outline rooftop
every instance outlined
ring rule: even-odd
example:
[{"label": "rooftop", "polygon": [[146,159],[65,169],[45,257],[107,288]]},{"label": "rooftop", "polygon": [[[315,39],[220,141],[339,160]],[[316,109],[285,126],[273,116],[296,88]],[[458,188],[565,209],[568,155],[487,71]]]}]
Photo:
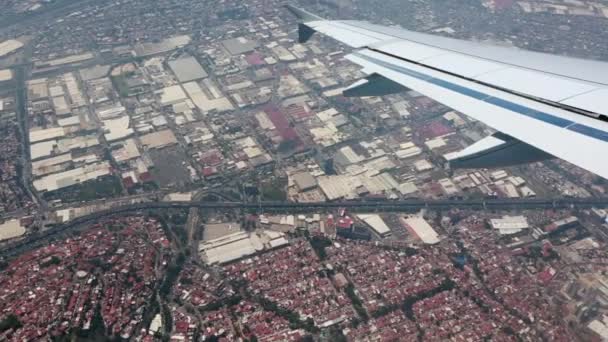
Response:
[{"label": "rooftop", "polygon": [[3,57],[11,53],[16,51],[22,47],[23,47],[23,43],[20,42],[16,40],[8,40],[1,43],[0,44],[0,57]]},{"label": "rooftop", "polygon": [[403,218],[403,222],[410,228],[411,228],[421,241],[427,244],[434,244],[439,242],[439,238],[437,233],[434,230],[423,217],[419,216],[411,216]]},{"label": "rooftop", "polygon": [[13,74],[11,70],[9,69],[2,69],[4,70],[0,70],[0,82],[8,81],[12,80],[13,76]]},{"label": "rooftop", "polygon": [[177,139],[174,134],[171,130],[167,129],[162,131],[151,133],[140,137],[140,140],[143,146],[147,148],[154,148],[158,149],[175,144],[177,143]]},{"label": "rooftop", "polygon": [[371,227],[374,232],[381,237],[387,236],[391,233],[391,229],[387,226],[385,222],[379,215],[375,214],[361,214],[356,216]]},{"label": "rooftop", "polygon": [[253,254],[257,252],[289,244],[282,233],[267,231],[261,231],[256,233],[238,232],[209,241],[203,242],[199,245],[199,250],[208,264],[222,264],[231,262]]},{"label": "rooftop", "polygon": [[183,83],[207,77],[208,75],[196,59],[195,57],[187,57],[185,58],[178,59],[169,62],[169,66],[175,74],[178,80]]},{"label": "rooftop", "polygon": [[13,219],[0,224],[0,241],[17,237],[22,235],[26,232],[25,229],[21,224],[19,220]]},{"label": "rooftop", "polygon": [[519,232],[524,229],[526,229],[530,227],[528,223],[527,218],[523,216],[505,216],[500,219],[494,219],[490,220],[490,224],[491,224],[493,228],[499,230],[500,234],[514,234]]},{"label": "rooftop", "polygon": [[248,40],[247,38],[243,37],[225,40],[222,43],[225,48],[230,54],[234,55],[238,55],[253,51],[258,45],[257,41]]}]

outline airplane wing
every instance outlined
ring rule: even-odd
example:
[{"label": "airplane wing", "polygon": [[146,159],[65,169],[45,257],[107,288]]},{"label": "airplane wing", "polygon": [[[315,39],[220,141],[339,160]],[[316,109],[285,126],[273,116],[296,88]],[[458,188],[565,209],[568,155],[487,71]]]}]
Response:
[{"label": "airplane wing", "polygon": [[354,48],[354,52],[345,57],[360,66],[369,77],[356,83],[345,91],[346,96],[361,96],[389,94],[406,88],[414,90],[485,124],[502,133],[485,139],[450,158],[465,165],[489,165],[486,159],[494,160],[495,165],[506,165],[513,161],[529,162],[555,156],[608,179],[608,162],[602,158],[608,150],[608,63],[532,52],[506,47],[493,46],[414,32],[399,28],[376,25],[360,21],[338,21],[326,20],[308,12],[288,5],[288,9],[302,21],[299,28],[300,41],[305,42],[316,32],[322,33]]}]

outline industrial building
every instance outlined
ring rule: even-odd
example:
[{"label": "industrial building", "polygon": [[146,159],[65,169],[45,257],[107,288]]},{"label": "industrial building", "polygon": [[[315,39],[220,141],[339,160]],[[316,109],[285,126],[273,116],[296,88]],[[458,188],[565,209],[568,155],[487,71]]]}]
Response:
[{"label": "industrial building", "polygon": [[107,141],[111,142],[123,139],[131,136],[134,132],[133,128],[130,127],[130,116],[124,116],[115,119],[105,120],[103,121],[104,129],[104,136]]},{"label": "industrial building", "polygon": [[294,175],[293,176],[293,180],[295,184],[298,188],[302,192],[311,190],[317,187],[317,182],[315,178],[308,172],[302,172]]},{"label": "industrial building", "polygon": [[289,244],[283,233],[266,230],[255,232],[254,233],[238,232],[231,234],[212,240],[201,242],[199,246],[199,251],[203,259],[209,264],[224,264],[235,261],[255,253],[280,247]]},{"label": "industrial building", "polygon": [[24,44],[16,40],[8,40],[1,43],[0,44],[0,58],[8,55],[15,52],[20,49],[24,46]]},{"label": "industrial building", "polygon": [[232,55],[240,55],[249,52],[253,51],[258,45],[258,41],[249,40],[243,37],[238,38],[230,39],[222,41],[222,44],[227,51]]},{"label": "industrial building", "polygon": [[208,76],[207,72],[203,68],[196,59],[195,57],[185,57],[187,58],[176,59],[178,60],[169,61],[169,66],[174,73],[176,77],[180,82],[184,83],[204,78]]},{"label": "industrial building", "polygon": [[96,179],[103,176],[109,175],[111,167],[108,161],[88,165],[71,170],[59,173],[47,175],[33,182],[34,187],[36,190],[41,192],[46,191],[53,191],[74,185],[83,183],[87,181]]},{"label": "industrial building", "polygon": [[13,74],[11,70],[9,69],[3,69],[1,70],[0,71],[0,82],[2,82],[9,81],[13,79]]},{"label": "industrial building", "polygon": [[491,219],[490,224],[494,230],[496,228],[501,235],[509,235],[518,233],[526,229],[530,228],[529,224],[526,217],[522,216],[505,216],[500,219]]},{"label": "industrial building", "polygon": [[182,102],[188,98],[184,91],[180,85],[174,85],[165,88],[160,91],[160,102],[162,106],[170,106]]},{"label": "industrial building", "polygon": [[63,127],[52,127],[54,128],[40,129],[30,130],[29,135],[29,139],[30,143],[35,143],[50,140],[61,137],[65,136],[65,131]]},{"label": "industrial building", "polygon": [[391,229],[387,226],[385,222],[379,215],[375,214],[361,214],[356,216],[358,219],[364,222],[370,227],[372,231],[376,236],[378,238],[384,238],[388,237],[392,235]]},{"label": "industrial building", "polygon": [[220,113],[234,109],[234,107],[228,98],[224,96],[224,95],[215,83],[208,79],[205,79],[200,82],[196,82],[194,81],[186,83],[183,86],[195,106],[204,114],[214,111]]},{"label": "industrial building", "polygon": [[580,224],[579,223],[579,219],[575,216],[571,216],[566,218],[556,221],[545,227],[545,231],[550,233],[551,232],[575,227]]},{"label": "industrial building", "polygon": [[116,145],[112,152],[112,156],[117,163],[125,162],[135,158],[140,157],[140,152],[134,140],[135,139],[128,139]]},{"label": "industrial building", "polygon": [[16,219],[13,219],[0,224],[0,241],[1,241],[18,237],[26,233],[25,227],[22,226],[20,221]]},{"label": "industrial building", "polygon": [[428,244],[435,244],[439,242],[439,236],[436,232],[428,223],[422,216],[411,216],[402,218],[402,221],[406,227],[418,237],[423,243]]},{"label": "industrial building", "polygon": [[140,140],[143,146],[148,149],[159,149],[176,144],[178,143],[177,139],[174,134],[171,130],[167,129],[162,131],[150,133],[146,135],[140,137]]}]

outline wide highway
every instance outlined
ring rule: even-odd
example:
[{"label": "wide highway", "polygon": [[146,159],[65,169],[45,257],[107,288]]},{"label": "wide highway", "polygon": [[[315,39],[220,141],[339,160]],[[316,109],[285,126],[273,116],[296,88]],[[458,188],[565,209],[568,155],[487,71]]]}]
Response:
[{"label": "wide highway", "polygon": [[162,201],[131,204],[97,212],[71,220],[40,233],[33,234],[21,240],[4,246],[0,252],[0,257],[6,257],[18,254],[25,250],[42,244],[55,236],[109,216],[153,210],[166,209],[185,209],[196,208],[214,210],[243,210],[252,212],[277,213],[292,213],[296,214],[325,212],[341,208],[345,208],[352,212],[414,212],[422,209],[437,210],[461,209],[468,210],[523,210],[556,208],[554,209],[577,208],[582,209],[596,207],[608,207],[608,198],[595,198],[583,199],[566,198],[562,199],[496,199],[474,200],[396,200],[319,202],[311,203],[275,202],[244,203],[240,202],[204,202],[200,201],[182,202],[172,202]]}]

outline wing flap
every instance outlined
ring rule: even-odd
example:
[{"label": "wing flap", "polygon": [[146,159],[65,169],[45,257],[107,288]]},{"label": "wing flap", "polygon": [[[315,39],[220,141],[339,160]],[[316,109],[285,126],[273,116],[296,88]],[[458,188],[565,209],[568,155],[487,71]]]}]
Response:
[{"label": "wing flap", "polygon": [[597,89],[593,91],[575,96],[561,101],[561,103],[570,106],[577,108],[581,108],[591,112],[596,113],[607,115],[606,113],[608,106],[607,102],[608,96],[608,89],[604,88],[602,89]]},{"label": "wing flap", "polygon": [[594,90],[599,89],[591,84],[529,70],[513,67],[507,68],[486,73],[475,78],[476,80],[502,88],[511,90],[518,93],[525,94],[554,102],[559,102],[565,99]]},{"label": "wing flap", "polygon": [[447,53],[436,57],[432,57],[424,60],[425,64],[431,67],[444,70],[447,72],[460,74],[467,78],[474,78],[479,77],[487,73],[506,69],[508,67],[502,64],[481,59],[468,57],[459,54],[451,53]]}]

